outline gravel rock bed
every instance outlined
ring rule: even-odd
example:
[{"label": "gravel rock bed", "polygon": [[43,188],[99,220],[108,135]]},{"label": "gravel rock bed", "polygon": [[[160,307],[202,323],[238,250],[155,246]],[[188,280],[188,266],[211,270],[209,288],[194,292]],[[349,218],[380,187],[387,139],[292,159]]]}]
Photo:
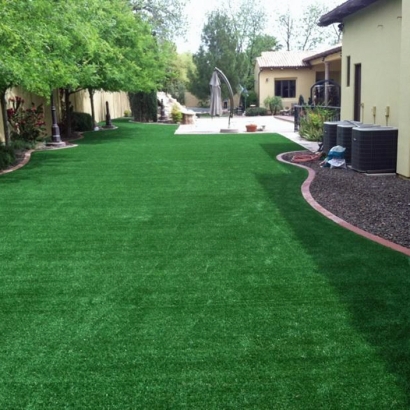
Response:
[{"label": "gravel rock bed", "polygon": [[[311,195],[319,204],[332,213],[353,225],[378,236],[405,247],[410,248],[410,180],[393,175],[370,175],[357,172],[350,169],[324,168],[320,167],[320,160],[303,162],[303,165],[311,168],[317,173],[310,187]],[[290,162],[294,154],[286,154],[282,158]]]}]

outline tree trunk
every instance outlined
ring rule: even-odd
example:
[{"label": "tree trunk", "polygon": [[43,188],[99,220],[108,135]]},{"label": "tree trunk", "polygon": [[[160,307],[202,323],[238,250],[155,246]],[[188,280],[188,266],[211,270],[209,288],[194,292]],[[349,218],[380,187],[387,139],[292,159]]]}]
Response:
[{"label": "tree trunk", "polygon": [[94,101],[93,96],[94,98],[94,90],[92,88],[88,88],[89,96],[90,96],[91,112],[92,120],[93,124],[93,128],[94,128],[96,123],[95,118],[95,112]]},{"label": "tree trunk", "polygon": [[8,121],[7,111],[7,107],[6,94],[7,89],[4,89],[0,91],[0,95],[1,101],[0,101],[2,117],[3,119],[3,127],[5,139],[5,143],[7,146],[10,145],[10,129]]},{"label": "tree trunk", "polygon": [[72,132],[72,113],[70,101],[70,97],[71,93],[69,89],[65,87],[64,91],[65,99],[65,104],[66,118],[65,129],[66,137],[68,140],[71,136]]}]

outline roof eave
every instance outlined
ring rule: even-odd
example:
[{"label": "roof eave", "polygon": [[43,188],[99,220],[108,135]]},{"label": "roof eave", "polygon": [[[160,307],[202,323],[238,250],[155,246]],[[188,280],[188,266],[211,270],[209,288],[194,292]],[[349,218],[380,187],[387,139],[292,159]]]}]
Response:
[{"label": "roof eave", "polygon": [[317,58],[326,57],[333,54],[340,53],[342,49],[342,46],[338,46],[328,50],[324,51],[309,57],[305,58],[303,61],[309,64],[310,62],[311,61],[317,59]]},{"label": "roof eave", "polygon": [[288,66],[260,66],[260,69],[295,69],[304,68],[308,68],[311,66],[308,64],[304,64],[306,65]]},{"label": "roof eave", "polygon": [[318,26],[324,27],[335,23],[341,23],[347,17],[369,6],[379,0],[349,0],[344,3],[340,5],[326,14],[319,19]]}]

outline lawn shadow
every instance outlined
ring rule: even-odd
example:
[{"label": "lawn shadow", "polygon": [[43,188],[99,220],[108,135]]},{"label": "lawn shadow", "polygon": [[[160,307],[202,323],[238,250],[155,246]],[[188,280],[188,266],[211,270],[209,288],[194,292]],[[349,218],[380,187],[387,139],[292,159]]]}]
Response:
[{"label": "lawn shadow", "polygon": [[[405,394],[410,405],[410,304],[408,295],[410,294],[410,258],[364,238],[335,224],[313,209],[304,200],[301,193],[301,186],[307,175],[307,171],[289,164],[277,164],[287,172],[271,174],[257,174],[255,177],[279,211],[298,240],[301,247],[315,262],[319,271],[335,289],[342,304],[347,307],[351,315],[353,325],[384,361],[387,369],[396,376],[399,385]],[[265,144],[262,148],[274,159],[280,152],[277,145]]]}]

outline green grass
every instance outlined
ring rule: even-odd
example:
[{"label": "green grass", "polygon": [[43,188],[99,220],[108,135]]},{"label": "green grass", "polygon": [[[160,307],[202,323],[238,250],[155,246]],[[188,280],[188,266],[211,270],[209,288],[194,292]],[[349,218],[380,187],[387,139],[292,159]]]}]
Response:
[{"label": "green grass", "polygon": [[75,149],[35,153],[26,167],[0,177],[0,261],[0,409],[405,409],[409,408],[410,354],[409,259],[336,226],[309,207],[300,195],[300,186],[306,176],[306,171],[275,161],[276,154],[299,148],[281,136],[268,134],[173,136],[175,126],[141,125],[121,121],[117,130],[87,134]]}]

